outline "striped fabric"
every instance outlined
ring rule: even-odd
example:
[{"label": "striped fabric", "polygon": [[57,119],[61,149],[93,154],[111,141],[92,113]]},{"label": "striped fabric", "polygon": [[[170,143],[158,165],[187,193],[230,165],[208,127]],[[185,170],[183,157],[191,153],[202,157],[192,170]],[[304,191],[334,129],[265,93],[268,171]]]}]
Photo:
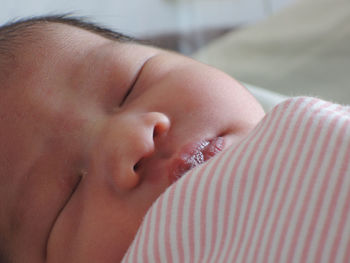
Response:
[{"label": "striped fabric", "polygon": [[168,189],[153,205],[146,215],[136,236],[122,262],[190,262],[210,262],[214,263],[227,262],[328,262],[350,262],[350,108],[334,104],[317,99],[300,97],[287,100],[279,105],[263,119],[252,133],[238,145],[233,146],[203,165],[189,172]]}]

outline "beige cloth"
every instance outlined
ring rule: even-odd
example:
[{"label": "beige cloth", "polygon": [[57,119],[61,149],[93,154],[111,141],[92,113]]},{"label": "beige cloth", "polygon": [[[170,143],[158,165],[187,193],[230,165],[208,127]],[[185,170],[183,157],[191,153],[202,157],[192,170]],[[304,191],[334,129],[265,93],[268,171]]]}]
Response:
[{"label": "beige cloth", "polygon": [[300,0],[290,7],[265,21],[238,31],[234,31],[215,41],[193,55],[197,59],[221,69],[239,80],[290,96],[301,95],[315,96],[340,103],[350,104],[350,0]]}]

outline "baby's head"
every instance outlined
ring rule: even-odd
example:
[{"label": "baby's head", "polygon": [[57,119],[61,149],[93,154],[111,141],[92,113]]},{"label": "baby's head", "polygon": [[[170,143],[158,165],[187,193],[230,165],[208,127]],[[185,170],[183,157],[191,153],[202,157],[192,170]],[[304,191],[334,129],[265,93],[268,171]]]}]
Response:
[{"label": "baby's head", "polygon": [[[175,53],[136,43],[126,37],[78,20],[57,17],[23,22],[0,30],[0,212],[0,245],[3,254],[13,262],[41,263],[84,262],[118,262],[130,244],[147,210],[159,195],[179,176],[199,163],[208,159],[217,152],[239,141],[254,127],[264,114],[259,104],[239,83],[220,71]],[[194,159],[196,153],[202,154],[203,160]]]}]

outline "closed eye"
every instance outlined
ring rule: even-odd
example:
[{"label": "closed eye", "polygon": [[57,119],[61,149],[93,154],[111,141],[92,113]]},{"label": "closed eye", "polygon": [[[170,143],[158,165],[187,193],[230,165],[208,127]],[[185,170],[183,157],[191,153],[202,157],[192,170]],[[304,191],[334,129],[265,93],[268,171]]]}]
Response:
[{"label": "closed eye", "polygon": [[123,105],[128,97],[132,91],[136,83],[137,79],[137,77],[131,86],[127,91],[122,100],[121,104],[119,105],[120,107],[123,106]]},{"label": "closed eye", "polygon": [[138,71],[136,76],[133,82],[130,87],[127,91],[122,100],[119,106],[119,107],[123,106],[125,102],[133,90],[135,86],[141,75],[141,74],[147,63],[148,62],[149,62],[151,58],[155,57],[153,55],[146,60]]},{"label": "closed eye", "polygon": [[83,176],[83,174],[79,176],[76,183],[72,189],[72,191],[68,200],[70,200],[72,196],[76,191],[78,187],[82,180]]}]

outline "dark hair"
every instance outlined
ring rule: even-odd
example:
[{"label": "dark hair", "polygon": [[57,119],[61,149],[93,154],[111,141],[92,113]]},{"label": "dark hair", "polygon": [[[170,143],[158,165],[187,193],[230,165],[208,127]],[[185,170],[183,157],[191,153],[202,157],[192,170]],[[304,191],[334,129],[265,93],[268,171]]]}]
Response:
[{"label": "dark hair", "polygon": [[9,22],[4,25],[0,27],[0,50],[2,50],[2,44],[11,39],[22,36],[25,31],[33,28],[37,25],[42,25],[48,23],[58,23],[70,25],[76,27],[87,30],[100,35],[109,39],[115,40],[123,42],[135,41],[135,38],[128,36],[90,21],[88,21],[86,17],[73,16],[69,14],[54,15],[42,16],[38,16],[21,19]]},{"label": "dark hair", "polygon": [[30,17],[9,22],[0,27],[0,72],[4,73],[7,67],[3,66],[3,64],[12,60],[15,56],[14,52],[16,48],[21,46],[29,40],[33,40],[31,38],[38,28],[40,26],[50,23],[59,23],[69,25],[86,30],[112,40],[123,42],[133,42],[142,43],[142,41],[107,28],[89,20],[85,17],[71,16],[73,15],[69,14],[53,15]]},{"label": "dark hair", "polygon": [[7,257],[3,251],[3,249],[0,245],[0,263],[11,263],[12,261]]}]

